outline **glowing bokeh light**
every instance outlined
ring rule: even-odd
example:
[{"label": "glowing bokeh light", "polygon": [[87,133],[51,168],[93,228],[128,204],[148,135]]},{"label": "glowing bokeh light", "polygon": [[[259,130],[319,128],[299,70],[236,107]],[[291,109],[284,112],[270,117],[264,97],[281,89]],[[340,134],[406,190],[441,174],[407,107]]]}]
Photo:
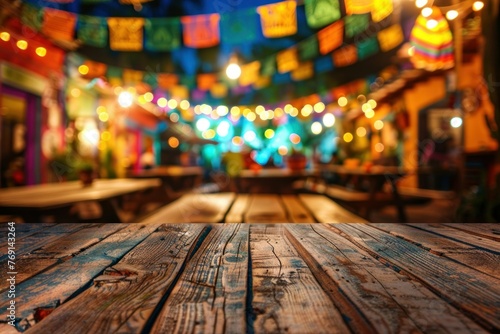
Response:
[{"label": "glowing bokeh light", "polygon": [[311,124],[311,132],[316,135],[321,133],[323,129],[321,123],[316,121]]},{"label": "glowing bokeh light", "polygon": [[46,48],[42,47],[37,47],[35,51],[37,55],[41,57],[45,57],[47,53],[47,52]]},{"label": "glowing bokeh light", "polygon": [[338,100],[338,105],[342,107],[346,106],[348,102],[347,98],[342,96],[342,98],[341,96]]},{"label": "glowing bokeh light", "polygon": [[374,128],[377,130],[381,130],[384,126],[384,124],[382,120],[378,120],[374,122]]},{"label": "glowing bokeh light", "polygon": [[168,142],[169,146],[173,148],[177,148],[179,145],[179,139],[175,137],[171,136],[173,137],[169,137]]},{"label": "glowing bokeh light", "polygon": [[268,139],[270,139],[274,137],[275,133],[273,129],[266,129],[264,133],[264,136]]},{"label": "glowing bokeh light", "polygon": [[343,137],[344,141],[348,143],[352,141],[353,139],[353,135],[349,132],[348,132],[344,134]]},{"label": "glowing bokeh light", "polygon": [[118,98],[118,102],[121,107],[126,108],[130,107],[132,105],[133,101],[133,96],[130,92],[126,91],[122,91],[119,95]]},{"label": "glowing bokeh light", "polygon": [[291,133],[293,134],[290,134],[289,139],[292,143],[296,145],[300,143],[301,141],[301,139],[299,135],[295,133]]},{"label": "glowing bokeh light", "polygon": [[204,118],[200,118],[196,123],[196,128],[200,131],[206,131],[210,126],[210,121],[208,119]]},{"label": "glowing bokeh light", "polygon": [[283,156],[287,155],[288,151],[288,148],[285,146],[280,146],[278,149],[278,153]]},{"label": "glowing bokeh light", "polygon": [[365,136],[367,132],[365,127],[358,127],[356,131],[356,135],[360,137],[364,137]]},{"label": "glowing bokeh light", "polygon": [[166,98],[162,97],[157,100],[157,105],[162,108],[165,108],[168,104],[168,100]]},{"label": "glowing bokeh light", "polygon": [[453,128],[457,128],[461,126],[463,122],[462,119],[463,118],[458,117],[454,117],[450,120],[450,124]]},{"label": "glowing bokeh light", "polygon": [[250,131],[245,132],[244,137],[244,139],[248,142],[250,142],[256,139],[256,135],[254,131],[248,130]]},{"label": "glowing bokeh light", "polygon": [[228,65],[226,69],[226,74],[228,77],[229,78],[234,80],[239,78],[241,74],[241,70],[240,66],[234,63],[232,63]]},{"label": "glowing bokeh light", "polygon": [[379,153],[383,152],[385,148],[383,144],[382,143],[379,143],[375,144],[375,151]]},{"label": "glowing bokeh light", "polygon": [[334,115],[330,113],[328,113],[323,116],[323,125],[326,127],[332,127],[335,123],[336,120]]}]

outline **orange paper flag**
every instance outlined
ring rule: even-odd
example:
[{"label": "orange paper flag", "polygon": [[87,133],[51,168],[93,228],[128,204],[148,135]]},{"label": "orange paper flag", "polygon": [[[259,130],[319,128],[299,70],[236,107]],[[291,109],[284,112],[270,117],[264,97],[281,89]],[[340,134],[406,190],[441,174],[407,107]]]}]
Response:
[{"label": "orange paper flag", "polygon": [[343,67],[348,66],[354,64],[357,60],[357,49],[355,45],[348,45],[338,50],[333,53],[333,61],[336,67]]},{"label": "orange paper flag", "polygon": [[194,48],[205,48],[214,46],[218,44],[220,40],[219,31],[219,26],[220,14],[209,14],[207,15],[197,15],[181,17],[181,21],[183,25],[183,39],[186,46]]},{"label": "orange paper flag", "polygon": [[145,74],[141,71],[134,70],[130,69],[124,69],[122,74],[123,76],[123,82],[126,84],[136,84],[142,82],[144,75]]},{"label": "orange paper flag", "polygon": [[169,89],[177,85],[179,81],[179,77],[177,75],[173,74],[169,74],[163,73],[165,74],[158,74],[157,77],[157,82],[159,87],[163,89]]},{"label": "orange paper flag", "polygon": [[216,83],[217,79],[217,75],[212,73],[206,73],[204,74],[199,74],[197,77],[197,85],[199,89],[203,91],[207,91]]},{"label": "orange paper flag", "polygon": [[73,38],[76,22],[77,18],[75,14],[64,11],[49,8],[45,8],[44,12],[42,28],[42,33],[49,37],[59,40],[71,41]]},{"label": "orange paper flag", "polygon": [[319,49],[321,54],[326,54],[334,50],[342,45],[343,41],[344,25],[344,21],[338,21],[334,23],[323,29],[318,32]]}]

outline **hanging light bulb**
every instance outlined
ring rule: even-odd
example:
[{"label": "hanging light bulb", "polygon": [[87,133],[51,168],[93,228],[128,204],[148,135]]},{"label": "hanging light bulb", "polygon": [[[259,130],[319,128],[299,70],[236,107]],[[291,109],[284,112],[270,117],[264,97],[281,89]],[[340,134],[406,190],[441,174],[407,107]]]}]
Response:
[{"label": "hanging light bulb", "polygon": [[459,13],[455,10],[451,10],[446,13],[446,18],[451,21],[452,20],[456,19],[458,17]]},{"label": "hanging light bulb", "polygon": [[119,94],[118,98],[118,102],[121,107],[127,108],[131,106],[133,102],[133,95],[129,92],[127,91],[123,91]]},{"label": "hanging light bulb", "polygon": [[229,64],[226,69],[226,74],[230,79],[234,80],[239,78],[241,74],[241,69],[239,65],[238,64],[238,60],[236,56],[234,55],[232,55],[230,59]]}]

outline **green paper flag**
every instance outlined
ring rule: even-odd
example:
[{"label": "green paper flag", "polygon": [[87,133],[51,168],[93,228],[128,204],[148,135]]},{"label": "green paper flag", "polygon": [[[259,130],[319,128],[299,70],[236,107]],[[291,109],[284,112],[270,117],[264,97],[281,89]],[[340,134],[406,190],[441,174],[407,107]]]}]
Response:
[{"label": "green paper flag", "polygon": [[41,29],[43,18],[44,13],[42,8],[36,7],[29,4],[25,3],[22,8],[21,15],[21,19],[22,23],[28,26],[36,31],[38,31]]},{"label": "green paper flag", "polygon": [[145,49],[152,51],[170,51],[179,48],[181,43],[180,20],[179,18],[154,18],[145,20]]},{"label": "green paper flag", "polygon": [[316,35],[315,35],[299,43],[298,48],[299,59],[302,61],[310,60],[315,58],[318,54],[318,41]]},{"label": "green paper flag", "polygon": [[344,18],[345,26],[345,33],[347,38],[350,38],[355,36],[363,32],[368,28],[369,24],[369,14],[362,14],[358,15],[349,15]]},{"label": "green paper flag", "polygon": [[358,50],[358,56],[359,60],[365,59],[379,52],[379,48],[378,41],[376,37],[372,37],[357,43],[356,42],[356,46]]},{"label": "green paper flag", "polygon": [[338,0],[304,0],[306,16],[308,25],[313,28],[319,28],[325,26],[338,20],[341,16],[340,5]]},{"label": "green paper flag", "polygon": [[261,62],[261,74],[264,76],[272,76],[276,71],[276,57],[274,56],[269,56]]},{"label": "green paper flag", "polygon": [[108,39],[107,23],[105,18],[91,16],[79,15],[78,20],[77,36],[84,44],[97,47],[106,47]]}]

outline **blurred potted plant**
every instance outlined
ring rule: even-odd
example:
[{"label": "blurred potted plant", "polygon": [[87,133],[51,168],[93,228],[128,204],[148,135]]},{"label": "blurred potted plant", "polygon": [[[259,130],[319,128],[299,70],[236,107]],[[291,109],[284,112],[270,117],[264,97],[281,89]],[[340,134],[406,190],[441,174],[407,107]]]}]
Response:
[{"label": "blurred potted plant", "polygon": [[95,177],[94,172],[94,167],[92,163],[88,161],[84,160],[83,160],[78,163],[76,167],[80,181],[84,187],[91,186],[93,183]]}]

